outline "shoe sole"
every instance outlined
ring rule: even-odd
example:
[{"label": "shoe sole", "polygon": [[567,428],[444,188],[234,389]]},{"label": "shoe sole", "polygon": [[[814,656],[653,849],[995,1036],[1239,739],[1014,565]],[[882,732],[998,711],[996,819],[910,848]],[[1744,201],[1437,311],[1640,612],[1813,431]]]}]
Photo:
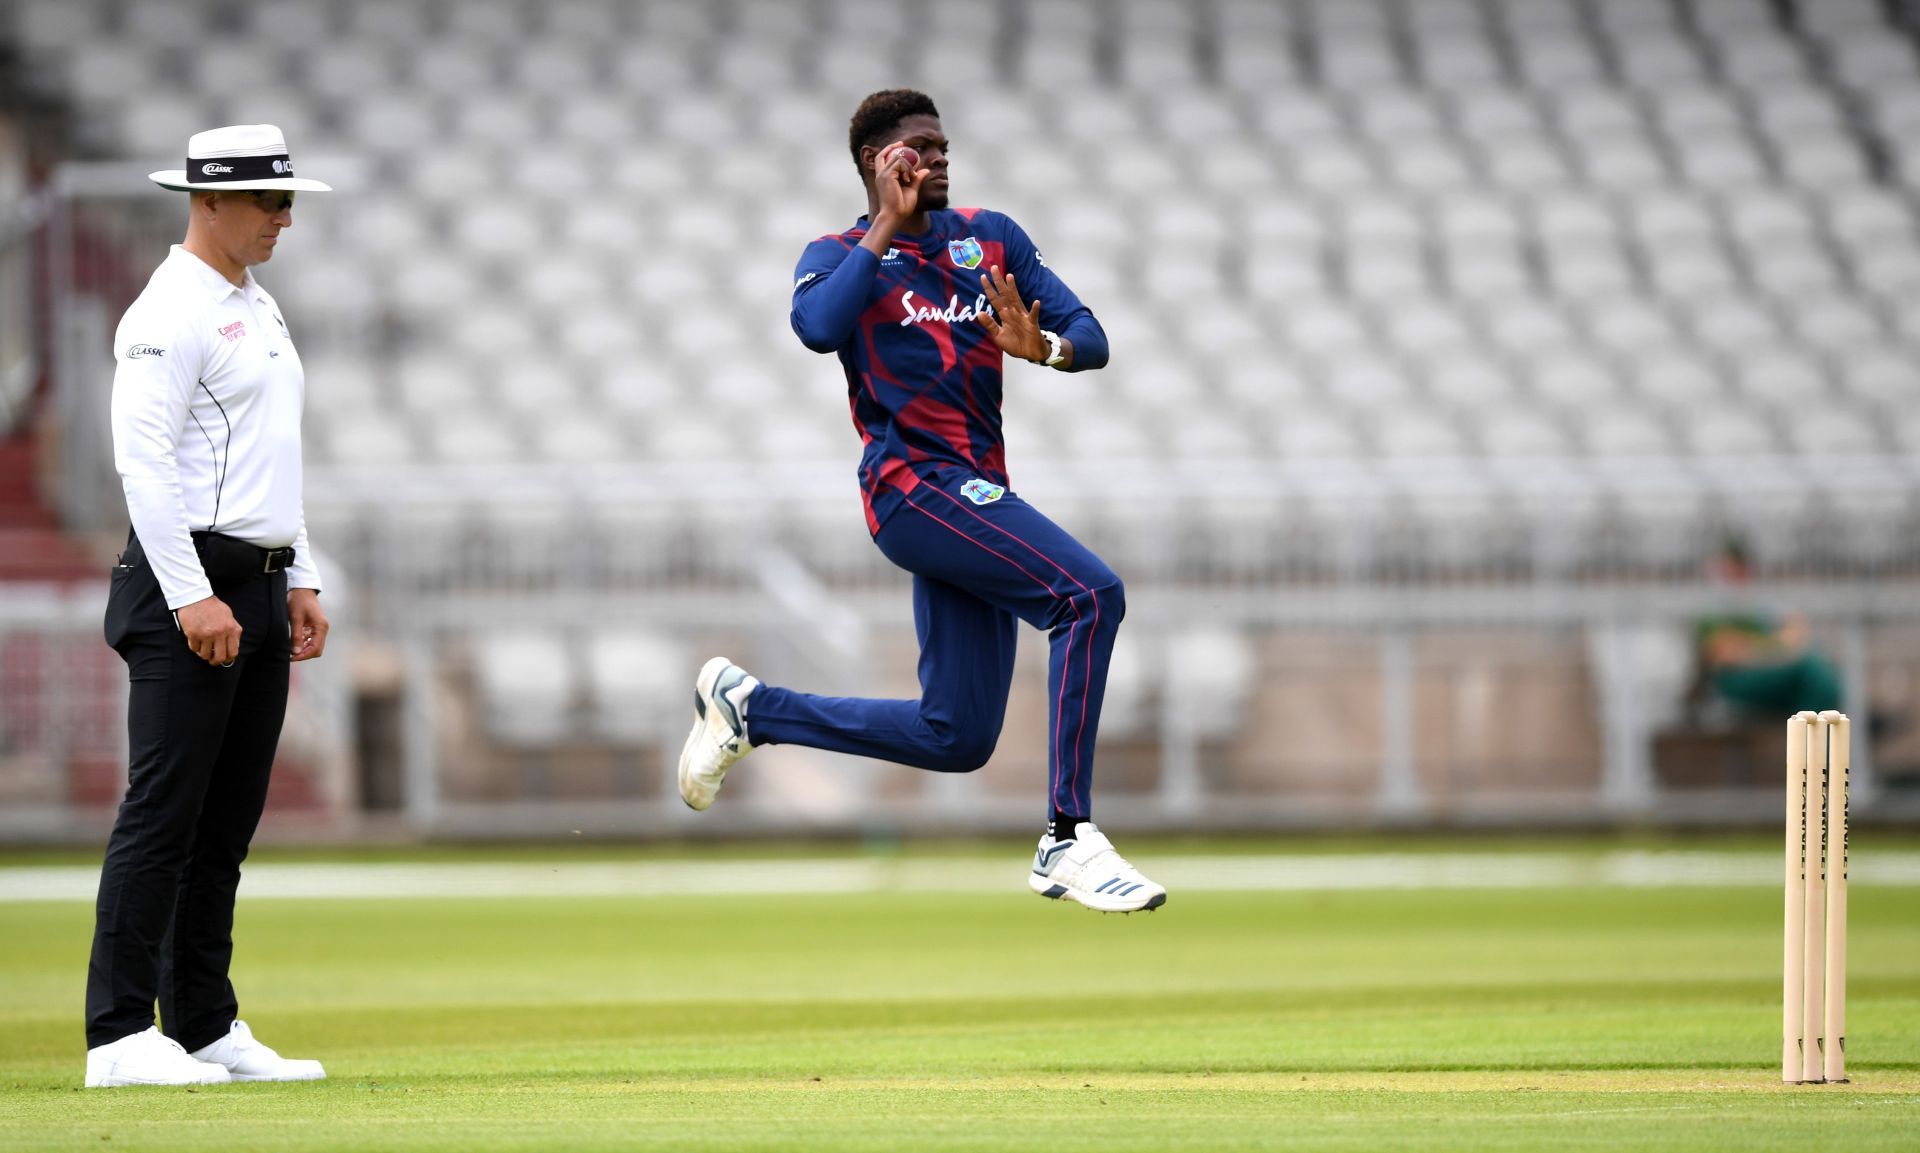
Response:
[{"label": "shoe sole", "polygon": [[146,1080],[119,1078],[94,1079],[89,1077],[85,1082],[85,1088],[165,1087],[191,1087],[195,1086],[227,1084],[240,1079],[230,1077],[216,1080]]},{"label": "shoe sole", "polygon": [[1142,902],[1110,902],[1103,894],[1085,893],[1037,874],[1029,873],[1029,886],[1037,894],[1053,900],[1070,900],[1092,910],[1107,913],[1126,913],[1155,910],[1166,904],[1167,896],[1165,892],[1156,893]]},{"label": "shoe sole", "polygon": [[732,664],[726,657],[716,657],[709,660],[702,668],[696,678],[695,695],[696,720],[682,749],[677,770],[677,782],[683,802],[692,810],[701,811],[709,808],[717,797],[717,788],[700,803],[696,803],[691,780],[691,762],[698,742],[708,729],[707,711],[713,688],[722,672]]},{"label": "shoe sole", "polygon": [[704,717],[696,722],[683,747],[678,766],[678,787],[683,801],[691,810],[702,811],[711,806],[714,797],[707,798],[704,803],[696,803],[695,796],[691,790],[690,771],[691,760],[696,747],[696,742],[704,735],[706,727]]},{"label": "shoe sole", "polygon": [[326,1079],[326,1075],[323,1071],[319,1073],[284,1076],[271,1076],[233,1075],[230,1079],[234,1082],[256,1083],[263,1082],[294,1082],[317,1081]]}]

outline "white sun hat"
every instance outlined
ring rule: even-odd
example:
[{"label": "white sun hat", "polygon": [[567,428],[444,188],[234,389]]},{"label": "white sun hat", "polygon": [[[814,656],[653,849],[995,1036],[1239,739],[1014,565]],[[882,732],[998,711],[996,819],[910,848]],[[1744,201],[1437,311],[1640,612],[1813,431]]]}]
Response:
[{"label": "white sun hat", "polygon": [[330,186],[320,181],[293,176],[293,167],[281,129],[273,124],[226,126],[193,134],[188,143],[185,169],[153,172],[149,178],[163,187],[176,190],[247,190],[332,191]]}]

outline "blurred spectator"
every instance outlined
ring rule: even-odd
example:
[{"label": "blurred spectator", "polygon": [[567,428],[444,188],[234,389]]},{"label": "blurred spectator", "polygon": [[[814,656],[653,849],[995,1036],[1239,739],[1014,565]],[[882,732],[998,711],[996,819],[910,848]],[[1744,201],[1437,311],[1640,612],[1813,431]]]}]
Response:
[{"label": "blurred spectator", "polygon": [[[1694,626],[1698,674],[1689,700],[1696,710],[1716,700],[1746,717],[1778,719],[1799,711],[1842,709],[1844,692],[1841,677],[1834,664],[1811,644],[1809,624],[1803,615],[1773,613],[1742,594],[1728,611],[1699,619]],[[1752,573],[1744,543],[1729,537],[1711,564],[1711,579],[1729,590],[1745,591]]]}]

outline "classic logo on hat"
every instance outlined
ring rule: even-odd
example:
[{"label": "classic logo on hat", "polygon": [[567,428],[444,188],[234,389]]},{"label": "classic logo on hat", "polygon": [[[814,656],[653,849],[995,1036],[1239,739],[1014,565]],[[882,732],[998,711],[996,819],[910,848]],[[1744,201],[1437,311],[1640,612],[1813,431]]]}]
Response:
[{"label": "classic logo on hat", "polygon": [[168,189],[195,191],[204,189],[318,191],[331,191],[330,186],[319,181],[293,177],[294,168],[281,129],[269,124],[227,126],[195,134],[188,142],[185,168],[151,173],[150,179]]}]

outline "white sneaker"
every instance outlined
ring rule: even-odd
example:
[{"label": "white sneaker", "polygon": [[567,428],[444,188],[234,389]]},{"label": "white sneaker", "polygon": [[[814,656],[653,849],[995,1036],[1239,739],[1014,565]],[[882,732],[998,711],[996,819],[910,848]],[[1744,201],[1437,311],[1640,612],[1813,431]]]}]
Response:
[{"label": "white sneaker", "polygon": [[283,1058],[273,1049],[257,1041],[244,1021],[234,1020],[227,1035],[190,1055],[195,1059],[221,1067],[237,1082],[323,1080],[326,1075],[320,1061]]},{"label": "white sneaker", "polygon": [[219,1064],[205,1062],[188,1055],[177,1042],[150,1026],[146,1030],[88,1050],[85,1085],[89,1087],[111,1087],[135,1085],[192,1085],[225,1083],[233,1079],[227,1068]]},{"label": "white sneaker", "polygon": [[695,703],[697,718],[682,751],[678,767],[678,785],[684,802],[694,810],[705,810],[713,804],[729,767],[752,750],[746,730],[747,698],[761,683],[724,657],[715,657],[705,664],[695,680]]},{"label": "white sneaker", "polygon": [[1029,881],[1032,891],[1051,899],[1070,899],[1087,907],[1104,912],[1127,912],[1156,909],[1167,902],[1166,888],[1149,880],[1116,852],[1109,839],[1090,821],[1078,822],[1073,839],[1055,840],[1051,833],[1040,839]]}]

